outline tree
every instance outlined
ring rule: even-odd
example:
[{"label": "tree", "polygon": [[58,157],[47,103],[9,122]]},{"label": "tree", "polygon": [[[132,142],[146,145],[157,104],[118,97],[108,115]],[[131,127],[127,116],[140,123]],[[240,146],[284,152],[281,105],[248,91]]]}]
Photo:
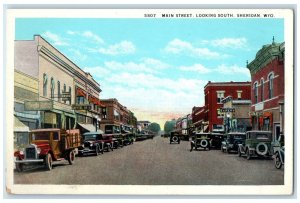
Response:
[{"label": "tree", "polygon": [[176,124],[176,120],[174,119],[170,121],[166,121],[164,125],[164,132],[167,134],[174,130],[175,124]]},{"label": "tree", "polygon": [[157,123],[154,122],[150,124],[147,129],[150,131],[157,133],[161,130],[160,125]]}]

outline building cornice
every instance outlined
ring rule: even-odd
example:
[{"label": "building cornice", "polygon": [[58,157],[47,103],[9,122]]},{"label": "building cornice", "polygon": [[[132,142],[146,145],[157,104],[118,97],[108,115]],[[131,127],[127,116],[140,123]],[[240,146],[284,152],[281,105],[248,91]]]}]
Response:
[{"label": "building cornice", "polygon": [[251,63],[247,64],[247,68],[250,70],[251,75],[255,74],[257,72],[271,62],[276,59],[283,60],[284,58],[285,46],[285,42],[281,43],[277,43],[273,42],[273,43],[268,45],[264,45],[257,53],[255,58]]},{"label": "building cornice", "polygon": [[44,46],[42,45],[38,45],[38,52],[40,52],[44,54],[51,59],[63,67],[75,76],[79,78],[85,82],[97,91],[100,92],[101,92],[101,90],[99,86],[98,86],[94,83],[88,79],[78,71],[76,70],[68,64],[62,59],[58,56],[52,52]]}]

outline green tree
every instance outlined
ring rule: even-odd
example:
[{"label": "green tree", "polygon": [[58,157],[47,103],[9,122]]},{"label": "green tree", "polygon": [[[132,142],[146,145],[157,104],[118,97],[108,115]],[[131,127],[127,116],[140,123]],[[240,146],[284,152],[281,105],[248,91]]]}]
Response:
[{"label": "green tree", "polygon": [[170,121],[166,121],[164,125],[164,132],[167,134],[174,130],[175,124],[176,124],[176,120],[174,119]]},{"label": "green tree", "polygon": [[154,122],[150,124],[147,129],[153,132],[158,133],[161,129],[159,124]]}]

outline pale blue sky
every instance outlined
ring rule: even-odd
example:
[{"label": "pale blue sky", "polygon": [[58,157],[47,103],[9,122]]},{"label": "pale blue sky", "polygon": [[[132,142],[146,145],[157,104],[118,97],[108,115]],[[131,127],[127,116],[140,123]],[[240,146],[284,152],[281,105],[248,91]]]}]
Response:
[{"label": "pale blue sky", "polygon": [[193,106],[200,106],[204,104],[203,88],[207,81],[251,81],[249,71],[245,68],[247,59],[250,63],[254,58],[257,51],[265,44],[271,43],[273,35],[276,42],[284,42],[284,19],[236,19],[176,19],[172,18],[162,19],[44,19],[16,19],[16,40],[28,40],[33,39],[33,35],[38,34],[43,37],[71,60],[84,70],[91,73],[100,84],[102,89],[101,98],[116,98],[124,105],[137,112],[139,120],[167,119],[190,113]]}]

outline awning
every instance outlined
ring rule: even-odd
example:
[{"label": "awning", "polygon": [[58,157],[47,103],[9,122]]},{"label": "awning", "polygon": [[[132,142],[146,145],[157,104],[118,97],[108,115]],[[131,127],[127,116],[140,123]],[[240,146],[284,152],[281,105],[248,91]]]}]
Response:
[{"label": "awning", "polygon": [[29,127],[22,123],[18,118],[14,116],[14,132],[29,132]]},{"label": "awning", "polygon": [[[91,124],[79,123],[78,123],[80,126],[90,132],[95,132],[96,130],[96,128],[95,126]],[[97,130],[98,132],[100,129]]]}]

